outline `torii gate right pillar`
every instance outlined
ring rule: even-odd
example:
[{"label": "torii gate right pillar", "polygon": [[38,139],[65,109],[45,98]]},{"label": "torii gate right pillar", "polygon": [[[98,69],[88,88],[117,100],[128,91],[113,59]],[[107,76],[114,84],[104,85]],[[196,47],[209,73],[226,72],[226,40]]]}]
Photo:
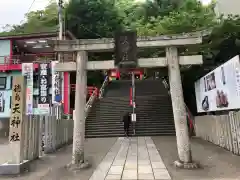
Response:
[{"label": "torii gate right pillar", "polygon": [[179,59],[177,47],[167,47],[166,50],[166,56],[168,64],[169,81],[172,103],[174,119],[176,133],[176,137],[178,150],[179,160],[175,161],[175,165],[179,167],[190,166],[194,166],[192,167],[184,167],[187,168],[193,168],[197,165],[196,164],[192,162],[192,157],[191,152],[190,141],[188,132],[188,128],[186,118],[186,110],[184,102],[182,86],[180,69],[179,64]]}]

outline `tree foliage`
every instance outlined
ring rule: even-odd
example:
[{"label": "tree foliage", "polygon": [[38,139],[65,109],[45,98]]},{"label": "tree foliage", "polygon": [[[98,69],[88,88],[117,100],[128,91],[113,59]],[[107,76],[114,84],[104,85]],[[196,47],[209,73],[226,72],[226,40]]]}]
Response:
[{"label": "tree foliage", "polygon": [[[73,32],[78,38],[90,38],[111,37],[116,30],[127,29],[137,30],[139,35],[151,35],[172,34],[195,31],[213,27],[216,23],[214,14],[211,6],[204,6],[196,0],[187,0],[183,1],[173,0],[148,0],[145,2],[137,2],[133,0],[73,0],[68,3],[70,4],[65,4],[65,11],[64,11],[67,29]],[[17,33],[43,31],[56,29],[58,21],[58,9],[55,1],[52,1],[44,10],[32,12],[26,14],[26,22],[22,24],[13,26],[12,27],[11,33]]]},{"label": "tree foliage", "polygon": [[[233,56],[240,53],[240,20],[239,16],[230,16],[226,18],[216,18],[214,11],[214,3],[204,7],[198,0],[147,0],[143,2],[137,2],[134,0],[71,0],[69,3],[64,5],[65,28],[69,30],[78,38],[96,38],[113,37],[114,31],[127,30],[136,30],[139,36],[156,36],[170,34],[179,34],[207,30],[211,33],[204,37],[204,42],[200,45],[188,47],[180,52],[186,54],[200,54],[204,55],[204,66],[200,67],[193,67],[183,73],[183,77],[185,89],[189,89],[190,94],[193,94],[193,82],[202,75],[206,73],[205,66],[215,66],[223,62]],[[58,10],[56,2],[52,1],[44,10],[31,12],[27,14],[25,23],[18,25],[8,26],[5,28],[11,30],[0,33],[2,35],[48,31],[56,30],[58,27]],[[156,57],[160,54],[159,50],[149,50],[142,52],[147,56],[151,55]],[[105,55],[98,56],[94,55],[95,59],[103,58],[108,59]],[[91,79],[96,79],[98,75],[91,74]]]},{"label": "tree foliage", "polygon": [[[24,33],[43,32],[56,31],[58,22],[58,14],[57,7],[58,7],[56,2],[52,0],[50,4],[43,10],[33,11],[25,15],[26,20],[25,21],[23,24],[18,25],[14,25],[10,27],[10,31],[4,32],[3,31],[0,35],[5,35],[20,34]],[[6,25],[9,26],[11,25]]]},{"label": "tree foliage", "polygon": [[117,9],[115,8],[114,3],[110,0],[98,0],[100,1],[92,0],[71,0],[66,9],[66,17],[67,27],[72,33],[76,35],[77,38],[94,38],[111,37],[115,31],[122,28],[122,24],[121,20],[118,15]]}]

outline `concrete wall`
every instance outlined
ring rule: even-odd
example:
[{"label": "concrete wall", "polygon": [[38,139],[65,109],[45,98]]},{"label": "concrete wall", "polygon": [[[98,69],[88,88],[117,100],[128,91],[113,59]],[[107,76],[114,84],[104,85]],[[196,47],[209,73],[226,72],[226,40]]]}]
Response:
[{"label": "concrete wall", "polygon": [[213,143],[230,151],[234,153],[235,154],[240,155],[240,111],[236,112],[229,112],[228,114],[215,116],[212,115],[198,116],[195,117],[195,126],[196,136]]},{"label": "concrete wall", "polygon": [[4,62],[4,56],[9,56],[10,54],[11,49],[10,51],[11,45],[10,43],[12,42],[9,40],[0,40],[0,64],[3,64]]},{"label": "concrete wall", "polygon": [[240,15],[240,8],[239,10],[240,5],[240,1],[238,0],[217,0],[216,3],[216,5],[215,10],[216,14],[220,15],[223,14],[227,16],[228,14],[239,15]]}]

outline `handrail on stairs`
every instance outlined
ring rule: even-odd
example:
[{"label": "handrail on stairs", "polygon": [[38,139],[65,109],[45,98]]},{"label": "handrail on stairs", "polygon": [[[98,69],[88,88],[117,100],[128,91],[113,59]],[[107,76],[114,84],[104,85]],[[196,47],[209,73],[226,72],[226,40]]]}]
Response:
[{"label": "handrail on stairs", "polygon": [[103,96],[105,89],[105,88],[109,82],[109,78],[110,77],[106,76],[102,85],[99,91],[99,98],[100,100]]},{"label": "handrail on stairs", "polygon": [[[85,109],[86,115],[85,113],[86,117],[84,118],[87,118],[88,114],[89,113],[91,108],[93,104],[96,100],[98,98],[102,97],[103,95],[103,93],[105,88],[108,83],[108,77],[106,77],[101,87],[99,92],[98,93],[98,88],[96,88],[89,98],[86,104]],[[75,114],[74,116],[75,112],[75,109],[73,112],[73,120],[75,117],[74,118]]]},{"label": "handrail on stairs", "polygon": [[[187,117],[189,121],[189,128],[191,132],[189,133],[192,134],[194,129],[193,123],[194,125],[194,117],[191,112],[189,108],[188,107],[184,101],[184,104],[186,109]],[[170,92],[170,88],[168,83],[165,78],[162,80],[162,82],[164,86],[168,91],[168,94],[171,95]]]},{"label": "handrail on stairs", "polygon": [[86,114],[86,118],[87,117],[90,110],[93,104],[98,97],[99,99],[102,98],[105,88],[106,87],[108,83],[108,78],[109,80],[108,76],[106,76],[104,82],[103,82],[101,87],[99,91],[99,92],[98,94],[98,89],[95,89],[91,96],[90,97],[87,103],[86,104],[85,110]]}]

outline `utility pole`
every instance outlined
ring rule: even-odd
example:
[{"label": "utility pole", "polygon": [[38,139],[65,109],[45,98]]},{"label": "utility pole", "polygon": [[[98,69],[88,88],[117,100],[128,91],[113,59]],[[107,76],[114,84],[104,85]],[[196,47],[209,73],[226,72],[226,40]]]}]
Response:
[{"label": "utility pole", "polygon": [[[58,3],[58,10],[59,26],[59,40],[63,40],[63,13],[62,15],[63,11],[63,0],[59,0]],[[61,100],[63,99],[63,73],[61,72],[59,72],[59,81]],[[61,104],[58,106],[57,117],[61,116],[60,117],[61,119],[62,111],[61,113],[62,109],[62,105]],[[63,61],[62,53],[60,51],[58,54],[58,61],[61,62]]]},{"label": "utility pole", "polygon": [[[59,24],[59,40],[62,40],[63,38],[63,16],[62,12],[63,8],[63,0],[59,0],[58,5],[58,10]],[[59,54],[60,56],[60,53]]]},{"label": "utility pole", "polygon": [[131,119],[132,117],[133,129],[133,135],[137,134],[136,133],[136,128],[135,130],[136,124],[136,119],[135,108],[136,104],[135,99],[135,74],[133,70],[131,74],[132,76],[132,115]]}]

